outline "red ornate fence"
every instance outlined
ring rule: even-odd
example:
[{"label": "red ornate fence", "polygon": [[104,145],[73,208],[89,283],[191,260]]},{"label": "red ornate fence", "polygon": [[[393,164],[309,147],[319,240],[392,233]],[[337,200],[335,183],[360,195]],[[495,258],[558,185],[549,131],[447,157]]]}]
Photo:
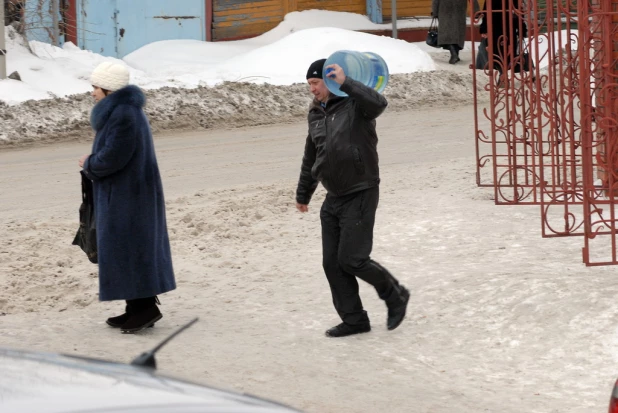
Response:
[{"label": "red ornate fence", "polygon": [[[473,40],[473,63],[477,59],[479,41],[486,41],[488,62],[478,69],[473,65],[475,83],[484,85],[484,91],[475,93],[475,120],[477,159],[477,185],[485,187],[493,187],[495,203],[499,205],[540,205],[543,237],[584,236],[583,260],[588,265],[618,264],[616,237],[617,231],[615,205],[618,193],[618,123],[616,116],[618,101],[617,65],[618,51],[618,0],[548,0],[544,1],[487,0],[484,9],[472,16],[487,38]],[[490,99],[483,98],[478,93],[485,93]]]}]

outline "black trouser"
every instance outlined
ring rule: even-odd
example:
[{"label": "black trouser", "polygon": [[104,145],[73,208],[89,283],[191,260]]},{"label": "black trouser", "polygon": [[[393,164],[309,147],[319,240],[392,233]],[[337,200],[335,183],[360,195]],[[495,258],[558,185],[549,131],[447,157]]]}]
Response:
[{"label": "black trouser", "polygon": [[334,305],[340,317],[346,324],[355,325],[367,324],[369,320],[366,311],[364,311],[359,293],[359,287],[356,277],[360,278],[373,286],[382,300],[387,300],[394,295],[393,290],[399,290],[399,283],[387,270],[370,258],[373,242],[373,231],[376,212],[379,200],[379,186],[340,197],[327,195],[321,209],[320,215],[322,227],[323,267],[330,286]]}]

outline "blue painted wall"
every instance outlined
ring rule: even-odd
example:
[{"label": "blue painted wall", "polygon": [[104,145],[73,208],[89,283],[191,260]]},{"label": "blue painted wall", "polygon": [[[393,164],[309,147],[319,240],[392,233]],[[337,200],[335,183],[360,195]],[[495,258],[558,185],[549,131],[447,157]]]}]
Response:
[{"label": "blue painted wall", "polygon": [[[52,19],[51,4],[50,0],[34,1],[29,1],[24,11],[24,19],[26,30],[26,35],[29,40],[35,40],[48,43],[52,43],[52,26],[53,28]],[[62,36],[60,36],[60,44],[62,44],[64,40]],[[60,22],[60,13],[58,18]]]},{"label": "blue painted wall", "polygon": [[107,56],[117,57],[116,46],[116,25],[115,20],[116,0],[76,0],[77,12],[77,30],[78,46],[83,49],[89,50]]},{"label": "blue painted wall", "polygon": [[173,39],[182,39],[205,40],[205,0],[184,0],[180,1],[158,0],[117,0],[118,57],[122,57],[151,42]]},{"label": "blue painted wall", "polygon": [[184,0],[180,1],[160,0],[77,0],[78,40],[79,47],[107,56],[111,56],[121,58],[147,44],[160,40],[183,39],[206,40],[205,0]]}]

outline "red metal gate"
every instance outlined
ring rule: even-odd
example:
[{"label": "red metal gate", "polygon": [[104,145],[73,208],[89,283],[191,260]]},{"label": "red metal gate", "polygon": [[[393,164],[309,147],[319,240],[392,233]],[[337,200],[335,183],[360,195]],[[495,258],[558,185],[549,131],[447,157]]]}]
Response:
[{"label": "red metal gate", "polygon": [[477,182],[478,186],[493,187],[495,203],[499,205],[540,205],[543,237],[584,236],[583,260],[588,265],[617,264],[615,200],[618,196],[618,126],[614,114],[618,100],[616,59],[618,50],[618,0],[487,0],[484,9],[472,16],[487,38],[473,40],[473,63],[477,59],[479,41],[486,43],[488,63],[478,69],[473,65],[475,86],[479,83],[485,85],[482,97],[475,91],[475,119],[477,162]]}]

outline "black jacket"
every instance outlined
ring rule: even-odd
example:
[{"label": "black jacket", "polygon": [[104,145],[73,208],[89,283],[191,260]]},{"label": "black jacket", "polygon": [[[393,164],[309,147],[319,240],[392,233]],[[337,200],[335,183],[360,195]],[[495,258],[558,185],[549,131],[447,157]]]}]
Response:
[{"label": "black jacket", "polygon": [[386,109],[387,101],[381,94],[359,82],[348,77],[340,87],[349,97],[339,97],[331,95],[324,109],[316,99],[312,104],[308,116],[309,131],[306,143],[297,190],[296,201],[301,204],[308,204],[319,182],[321,182],[330,195],[340,196],[377,186],[380,180],[379,173],[377,147],[378,140],[375,127],[375,119]]}]

